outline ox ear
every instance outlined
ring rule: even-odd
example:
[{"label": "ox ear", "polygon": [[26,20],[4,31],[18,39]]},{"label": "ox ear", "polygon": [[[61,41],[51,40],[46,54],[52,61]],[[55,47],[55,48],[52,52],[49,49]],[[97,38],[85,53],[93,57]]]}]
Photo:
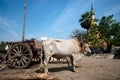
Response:
[{"label": "ox ear", "polygon": [[84,52],[84,44],[81,42],[80,41],[79,48],[80,46],[80,51],[81,53]]},{"label": "ox ear", "polygon": [[83,42],[81,44],[82,52],[84,52],[85,48],[85,46]]},{"label": "ox ear", "polygon": [[80,47],[83,47],[84,45],[84,43],[82,42],[80,42]]}]

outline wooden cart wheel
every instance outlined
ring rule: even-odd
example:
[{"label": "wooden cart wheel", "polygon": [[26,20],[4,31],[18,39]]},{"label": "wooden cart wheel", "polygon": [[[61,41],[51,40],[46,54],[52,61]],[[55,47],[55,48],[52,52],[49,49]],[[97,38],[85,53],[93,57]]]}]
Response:
[{"label": "wooden cart wheel", "polygon": [[8,58],[10,61],[10,67],[15,68],[27,68],[31,61],[32,61],[32,57],[33,57],[32,51],[29,45],[25,43],[18,43],[14,45],[12,46],[14,47],[12,47],[8,56]]}]

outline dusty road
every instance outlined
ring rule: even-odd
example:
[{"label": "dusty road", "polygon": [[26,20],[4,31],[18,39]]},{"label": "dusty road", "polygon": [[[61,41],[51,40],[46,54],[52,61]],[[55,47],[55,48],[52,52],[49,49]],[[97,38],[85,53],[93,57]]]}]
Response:
[{"label": "dusty road", "polygon": [[[77,72],[72,72],[66,63],[60,63],[60,64],[55,62],[48,65],[49,69],[49,70],[52,74],[51,73],[50,77],[56,77],[61,80],[120,80],[120,60],[114,59],[116,60],[112,59],[104,58],[95,57],[91,57],[83,56],[81,60],[79,60],[76,64],[76,68]],[[39,64],[36,64],[32,66],[28,69],[11,69],[7,68],[2,70],[1,72],[0,70],[0,80],[3,79],[11,79],[16,78],[13,80],[15,80],[20,77],[35,77],[36,75],[40,75],[41,73],[39,69]]]}]

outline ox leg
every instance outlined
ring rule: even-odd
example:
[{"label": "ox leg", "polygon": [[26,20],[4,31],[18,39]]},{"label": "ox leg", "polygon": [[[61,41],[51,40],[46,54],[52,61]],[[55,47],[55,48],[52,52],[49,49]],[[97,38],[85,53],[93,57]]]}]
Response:
[{"label": "ox leg", "polygon": [[75,70],[75,61],[73,57],[70,57],[71,61],[72,69],[73,72],[77,72]]},{"label": "ox leg", "polygon": [[47,57],[44,62],[44,73],[45,73],[49,74],[48,70],[48,66],[49,58],[51,57]]},{"label": "ox leg", "polygon": [[69,68],[70,66],[69,57],[64,58],[66,59],[68,66]]},{"label": "ox leg", "polygon": [[40,62],[41,60],[40,67],[40,71],[43,71],[44,68],[42,64],[43,64],[43,60],[42,57],[43,59],[43,54],[40,54],[39,56]]}]

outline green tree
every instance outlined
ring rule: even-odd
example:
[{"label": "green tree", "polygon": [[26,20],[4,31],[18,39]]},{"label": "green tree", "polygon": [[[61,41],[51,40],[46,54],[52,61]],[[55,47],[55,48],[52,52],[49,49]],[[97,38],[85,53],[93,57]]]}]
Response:
[{"label": "green tree", "polygon": [[1,54],[2,53],[6,53],[5,46],[6,48],[7,42],[2,41],[1,43],[0,41],[0,56]]},{"label": "green tree", "polygon": [[114,22],[113,18],[112,20],[113,16],[114,15],[109,15],[111,16],[104,16],[100,19],[98,27],[99,32],[101,33],[103,38],[110,38],[110,30],[111,26]]},{"label": "green tree", "polygon": [[104,16],[100,19],[98,27],[98,30],[101,34],[103,39],[107,41],[110,45],[120,45],[120,39],[119,41],[120,37],[120,22],[117,22],[117,21],[113,19],[113,15],[108,15],[110,16]]},{"label": "green tree", "polygon": [[[80,20],[79,18],[79,22],[81,26],[81,27],[87,30],[87,35],[88,33],[88,31],[91,25],[91,12],[87,12],[82,14]],[[95,18],[95,22],[98,22],[98,20],[99,19]]]},{"label": "green tree", "polygon": [[90,29],[91,21],[91,13],[89,12],[85,12],[87,13],[82,14],[80,20],[79,18],[79,22],[81,26],[81,27],[87,30],[87,34],[88,32],[89,27]]},{"label": "green tree", "polygon": [[[97,30],[100,34],[100,39],[102,39],[108,42],[110,46],[111,45],[120,45],[120,22],[118,22],[112,18],[115,16],[112,15],[108,15],[110,16],[104,16],[100,19],[99,20],[95,18],[95,22],[98,23],[92,28],[95,28],[91,30],[91,34],[92,37],[94,38],[92,38],[90,37],[89,39],[88,35],[85,39],[90,40],[88,41],[92,41],[96,43],[97,41],[96,37],[95,39],[94,36],[92,34],[94,34],[97,32],[94,30],[98,29]],[[84,13],[82,14],[80,20],[79,18],[79,22],[81,26],[81,27],[87,30],[87,34],[89,29],[90,29],[91,21],[91,13],[89,12]],[[75,31],[73,32],[78,35],[76,36],[79,37],[80,37],[81,34],[78,34],[78,31],[75,33]]]},{"label": "green tree", "polygon": [[72,38],[76,37],[79,41],[84,40],[86,40],[86,31],[81,31],[78,29],[76,29],[72,31],[70,35],[71,39]]},{"label": "green tree", "polygon": [[112,39],[110,40],[111,44],[118,46],[119,45],[120,47],[120,22],[116,22],[112,24],[110,30],[110,34]]},{"label": "green tree", "polygon": [[3,41],[1,42],[0,43],[0,49],[5,49],[5,48],[7,44],[8,43]]}]

